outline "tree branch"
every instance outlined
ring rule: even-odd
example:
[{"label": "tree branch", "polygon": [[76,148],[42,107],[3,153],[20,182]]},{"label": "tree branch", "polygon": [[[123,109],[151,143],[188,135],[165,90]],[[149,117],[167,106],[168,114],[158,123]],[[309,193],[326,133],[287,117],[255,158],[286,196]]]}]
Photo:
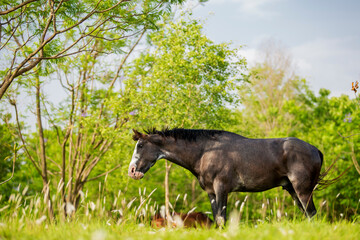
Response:
[{"label": "tree branch", "polygon": [[112,172],[122,166],[120,165],[122,164],[118,164],[117,166],[112,169],[97,176],[86,180],[81,183],[84,183],[95,180]]},{"label": "tree branch", "polygon": [[38,1],[39,0],[29,0],[27,1],[26,1],[16,6],[4,11],[0,11],[0,16],[3,15],[9,14],[10,13],[24,6],[33,2]]},{"label": "tree branch", "polygon": [[[1,51],[7,44],[14,35],[16,31],[20,25],[22,21],[22,14],[23,14],[25,10],[21,12],[18,17],[21,17],[16,27],[12,29],[14,30],[12,32],[11,34],[7,40],[5,42],[0,48]],[[2,27],[1,25],[3,24],[0,24],[0,27]],[[0,38],[1,40],[1,35]]]},{"label": "tree branch", "polygon": [[[1,185],[9,181],[13,178],[15,169],[15,164],[17,156],[17,151],[20,149],[16,149],[16,145],[15,143],[14,150],[14,155],[13,160],[12,173],[9,179],[6,180],[0,183],[0,185]],[[8,157],[3,161],[5,162],[9,157]]]},{"label": "tree branch", "polygon": [[16,101],[11,99],[10,104],[14,106],[15,111],[16,119],[19,135],[24,147],[25,151],[26,152],[28,157],[32,163],[39,174],[41,177],[42,175],[41,171],[38,165],[32,157],[29,152],[22,134],[21,129],[18,113]]}]

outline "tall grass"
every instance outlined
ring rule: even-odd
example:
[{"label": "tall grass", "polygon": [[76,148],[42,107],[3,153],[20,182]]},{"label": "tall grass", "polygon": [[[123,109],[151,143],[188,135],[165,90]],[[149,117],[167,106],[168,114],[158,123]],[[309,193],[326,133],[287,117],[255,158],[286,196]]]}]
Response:
[{"label": "tall grass", "polygon": [[[52,200],[57,217],[55,222],[72,221],[76,221],[80,219],[85,222],[95,220],[105,220],[107,224],[123,224],[127,222],[148,222],[150,218],[159,208],[158,204],[151,198],[152,194],[157,190],[155,189],[148,193],[145,188],[143,189],[139,188],[139,195],[129,199],[122,197],[122,193],[120,189],[114,200],[110,202],[102,192],[102,188],[100,183],[98,197],[95,199],[90,199],[87,192],[81,194],[81,200],[79,206],[75,214],[75,207],[68,202],[66,208],[68,218],[64,219],[64,204],[60,194],[60,189],[52,196]],[[19,185],[19,191],[10,195],[9,199],[2,202],[4,203],[0,208],[0,221],[5,222],[20,222],[18,223],[33,222],[38,225],[48,221],[47,213],[47,206],[45,200],[42,195],[36,194],[33,196],[27,196],[26,194],[28,187],[25,187],[22,191]],[[4,198],[0,194],[0,201]]]},{"label": "tall grass", "polygon": [[[78,208],[75,214],[75,208],[69,202],[65,208],[60,192],[61,186],[59,186],[52,197],[55,212],[57,217],[55,222],[69,222],[79,221],[88,223],[94,220],[98,221],[102,221],[109,225],[143,224],[149,227],[151,218],[156,212],[160,212],[162,208],[152,197],[156,194],[156,189],[149,191],[145,188],[139,188],[137,196],[126,197],[120,189],[117,194],[110,199],[105,193],[104,189],[106,182],[106,178],[103,183],[99,183],[98,195],[91,199],[86,192],[81,194],[81,200]],[[261,199],[252,194],[230,194],[228,204],[228,214],[232,219],[240,224],[251,225],[262,223],[272,223],[285,221],[290,222],[302,221],[306,219],[304,214],[299,210],[288,194],[275,190],[276,193],[274,198],[270,198],[263,194]],[[0,207],[0,221],[4,224],[14,222],[21,224],[25,224],[29,222],[36,224],[48,223],[46,200],[39,193],[32,196],[27,196],[28,186],[22,187],[19,185],[16,193],[11,194],[9,198],[5,200],[0,194],[0,202],[4,203]],[[319,213],[315,216],[316,220],[337,222],[335,221],[345,221],[356,222],[360,219],[356,216],[360,203],[360,199],[355,210],[355,217],[340,213],[339,216],[334,216],[334,202],[338,200],[340,193],[331,200],[333,204],[329,204],[329,200],[320,199],[315,202]],[[178,194],[170,204],[171,212],[181,212],[185,213],[195,211],[203,211],[212,219],[212,213],[207,209],[200,209],[188,202],[187,198],[187,194],[182,195]],[[71,217],[64,218],[64,208],[67,212],[66,215]]]},{"label": "tall grass", "polygon": [[[265,193],[260,200],[252,194],[233,194],[229,195],[228,212],[228,225],[223,229],[177,229],[173,228],[155,229],[150,226],[151,217],[162,208],[154,199],[156,189],[150,190],[140,187],[136,196],[126,197],[121,190],[111,199],[105,193],[106,181],[99,185],[97,197],[91,199],[87,192],[81,194],[81,201],[76,214],[71,206],[67,206],[68,215],[73,217],[63,218],[64,204],[62,200],[59,187],[52,197],[57,218],[54,222],[50,222],[47,216],[46,204],[42,195],[36,194],[32,196],[27,195],[28,187],[17,187],[17,193],[11,194],[7,200],[0,196],[0,201],[4,202],[0,209],[0,239],[107,239],[151,239],[155,237],[161,239],[185,238],[204,239],[237,239],[242,238],[261,239],[360,239],[360,226],[358,218],[349,219],[346,215],[340,216],[331,223],[327,220],[333,209],[327,200],[317,200],[318,215],[309,222],[288,197],[281,192],[273,198],[269,198]],[[186,194],[182,195],[178,194],[171,202],[171,211],[189,212],[202,210],[192,206],[189,202]],[[334,196],[333,202],[340,197]],[[205,212],[210,216],[211,212]]]}]

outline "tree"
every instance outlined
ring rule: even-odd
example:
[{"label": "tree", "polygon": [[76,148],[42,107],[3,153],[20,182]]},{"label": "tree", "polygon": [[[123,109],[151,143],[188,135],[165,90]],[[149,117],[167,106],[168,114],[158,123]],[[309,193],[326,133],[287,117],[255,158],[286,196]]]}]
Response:
[{"label": "tree", "polygon": [[[29,1],[20,3],[11,9],[8,2],[2,6],[8,8],[0,13],[4,21],[3,35],[6,39],[0,49],[12,57],[2,59],[3,63],[8,66],[1,74],[3,81],[0,88],[0,99],[16,77],[20,79],[8,97],[15,109],[18,132],[28,158],[43,181],[43,190],[48,207],[50,220],[54,218],[51,195],[51,188],[59,184],[64,205],[64,216],[71,214],[66,206],[78,207],[81,192],[85,183],[105,175],[106,172],[89,180],[89,175],[112,144],[117,129],[127,122],[126,118],[110,111],[106,102],[113,91],[113,87],[125,62],[147,30],[156,28],[155,22],[171,11],[171,4],[181,3],[183,1],[114,1],[110,0],[93,2],[89,1]],[[36,108],[37,143],[23,133],[15,94],[26,90],[33,94]],[[64,105],[56,106],[48,101],[43,90],[43,84],[56,75],[69,96]],[[118,64],[115,72],[107,70],[105,75],[96,74],[100,64],[111,52],[123,58]],[[60,148],[56,152],[48,151],[49,146],[53,147],[53,141],[57,142]],[[52,130],[43,129],[44,118],[50,123]],[[71,74],[78,75],[78,80],[69,78]],[[99,87],[92,87],[94,82],[99,83]],[[50,179],[57,179],[51,182],[54,186],[50,185]],[[68,109],[66,103],[70,103]]]},{"label": "tree", "polygon": [[[16,78],[24,74],[28,74],[43,61],[55,62],[62,58],[88,51],[87,46],[94,44],[98,39],[115,42],[119,46],[123,46],[127,38],[140,33],[147,28],[154,28],[154,24],[165,11],[169,11],[171,4],[183,2],[182,0],[170,1],[158,1],[154,0],[144,1],[115,0],[81,1],[30,0],[25,1],[15,0],[17,1],[2,1],[0,13],[1,29],[0,33],[2,41],[0,48],[2,61],[5,68],[0,73],[2,80],[0,87],[0,100]],[[100,53],[111,52],[115,49],[102,49]]]},{"label": "tree", "polygon": [[[81,54],[80,58],[69,61],[58,63],[56,71],[60,81],[68,94],[68,98],[64,102],[57,106],[48,101],[42,90],[42,85],[47,79],[47,73],[39,69],[36,75],[32,78],[28,78],[30,85],[24,86],[34,93],[36,111],[37,141],[23,135],[19,119],[16,100],[12,100],[15,110],[18,127],[18,132],[26,151],[27,156],[43,180],[43,191],[47,200],[50,218],[54,219],[54,212],[52,207],[50,179],[53,179],[53,188],[58,184],[64,204],[64,208],[62,212],[64,216],[71,216],[78,207],[81,197],[81,193],[85,183],[97,179],[118,168],[119,166],[91,178],[89,176],[98,163],[113,143],[116,135],[120,133],[118,128],[127,122],[126,117],[120,117],[115,113],[111,112],[106,103],[110,94],[114,96],[113,86],[124,63],[145,32],[143,31],[118,66],[118,71],[114,73],[109,71],[105,76],[97,76],[97,70],[103,67],[100,60],[101,56],[95,49],[103,47],[104,42],[99,41],[88,48],[94,50]],[[108,86],[106,90],[103,86],[96,88],[91,87],[94,81]],[[43,129],[44,118],[50,124],[52,129]],[[78,75],[77,79],[70,79],[69,75]],[[70,64],[74,67],[69,68]]]},{"label": "tree", "polygon": [[201,127],[222,128],[226,122],[225,116],[229,111],[224,105],[229,104],[235,104],[236,100],[233,90],[237,87],[242,80],[242,71],[245,66],[245,60],[236,54],[236,49],[231,49],[227,43],[215,44],[201,33],[202,27],[197,20],[186,20],[182,19],[162,26],[160,30],[150,35],[149,40],[153,47],[136,59],[126,70],[127,79],[125,83],[126,87],[123,96],[129,96],[131,103],[131,108],[138,125],[161,127],[165,125],[180,127]]},{"label": "tree", "polygon": [[300,80],[294,73],[292,61],[290,56],[279,43],[272,41],[264,42],[261,52],[263,56],[263,62],[257,64],[249,70],[248,83],[243,85],[240,89],[239,94],[242,106],[244,107],[242,111],[246,125],[252,129],[252,133],[259,136],[289,135],[292,129],[296,124],[293,118],[287,111],[285,106],[288,101],[296,101],[296,96],[304,90],[306,84],[304,80]]}]

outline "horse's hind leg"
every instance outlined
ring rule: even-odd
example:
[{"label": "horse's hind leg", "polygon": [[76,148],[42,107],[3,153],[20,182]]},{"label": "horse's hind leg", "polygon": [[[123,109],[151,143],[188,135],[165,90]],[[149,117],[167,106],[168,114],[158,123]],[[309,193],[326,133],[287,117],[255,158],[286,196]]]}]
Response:
[{"label": "horse's hind leg", "polygon": [[305,211],[302,205],[302,204],[299,199],[290,181],[284,186],[283,185],[283,189],[287,190],[295,202],[295,203],[302,212],[305,213]]},{"label": "horse's hind leg", "polygon": [[314,204],[313,201],[312,195],[314,187],[312,183],[309,179],[306,179],[301,181],[298,179],[303,179],[303,175],[301,178],[289,178],[295,192],[296,197],[297,197],[301,204],[299,204],[303,207],[299,209],[305,210],[306,215],[310,218],[314,216],[317,212]]},{"label": "horse's hind leg", "polygon": [[308,218],[312,218],[317,212],[314,204],[312,196],[312,192],[305,194],[301,194],[299,197],[301,202],[304,207],[305,205],[305,211]]}]

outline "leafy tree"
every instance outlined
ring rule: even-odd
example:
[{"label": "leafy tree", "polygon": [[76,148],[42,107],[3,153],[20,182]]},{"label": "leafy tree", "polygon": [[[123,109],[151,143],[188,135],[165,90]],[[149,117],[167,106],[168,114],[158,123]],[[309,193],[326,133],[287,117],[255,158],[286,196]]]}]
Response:
[{"label": "leafy tree", "polygon": [[293,117],[287,112],[285,105],[287,101],[296,101],[296,96],[304,90],[305,86],[305,81],[300,79],[294,73],[292,61],[288,53],[278,43],[271,41],[267,41],[264,45],[261,51],[264,56],[263,62],[257,63],[254,67],[250,68],[248,82],[240,88],[239,94],[243,108],[242,113],[247,126],[251,130],[250,134],[254,136],[269,137],[289,135],[292,129],[296,124]]},{"label": "leafy tree", "polygon": [[[120,117],[106,109],[106,98],[112,91],[115,82],[118,78],[123,65],[147,29],[156,29],[154,23],[171,11],[171,4],[181,3],[181,1],[115,1],[110,0],[97,2],[87,1],[46,1],[6,2],[1,6],[7,9],[0,12],[1,17],[4,21],[3,35],[6,39],[1,47],[1,51],[8,51],[3,56],[2,62],[7,68],[1,73],[3,80],[0,89],[0,99],[16,77],[21,77],[14,90],[8,97],[15,108],[18,130],[26,155],[42,179],[46,202],[48,206],[50,219],[54,219],[54,212],[52,208],[51,190],[50,182],[55,186],[60,181],[61,194],[63,201],[76,207],[79,203],[81,191],[91,172],[100,160],[102,156],[110,147],[117,132],[112,130],[116,129],[127,121],[124,117]],[[36,108],[35,114],[37,121],[37,142],[33,142],[31,138],[22,132],[16,99],[14,95],[25,90],[33,94]],[[47,101],[42,85],[57,73],[62,85],[69,94],[68,105],[56,106]],[[110,71],[104,76],[99,77],[96,72],[100,60],[110,53],[115,53],[123,57],[122,62],[118,66],[116,73]],[[49,152],[47,148],[50,140],[59,143],[60,150]],[[95,81],[107,86],[108,91],[101,87],[93,89],[91,83]],[[54,131],[48,131],[43,127],[45,117],[50,123]],[[69,79],[69,74],[78,74],[78,81]],[[60,168],[55,173],[50,170],[55,168]],[[61,77],[66,77],[66,82],[62,81]],[[59,181],[49,181],[58,177]],[[94,118],[86,117],[92,113]],[[64,203],[65,208],[63,212],[68,212]],[[80,56],[75,59],[74,55]]]},{"label": "leafy tree", "polygon": [[[3,65],[6,68],[1,70],[0,75],[2,82],[0,86],[0,100],[8,88],[17,77],[36,69],[33,69],[44,61],[48,64],[65,57],[88,51],[87,46],[99,40],[115,42],[118,47],[124,46],[126,39],[142,31],[146,28],[155,28],[154,23],[167,11],[171,10],[171,4],[183,2],[182,0],[162,1],[151,0],[143,1],[116,0],[82,1],[29,0],[25,1],[15,0],[17,1],[1,1],[0,18],[2,43],[0,47]],[[120,51],[112,46],[111,48],[104,48],[100,50],[106,52]]]},{"label": "leafy tree", "polygon": [[236,100],[234,90],[241,80],[241,72],[245,65],[245,60],[236,55],[236,49],[230,49],[229,44],[215,44],[201,33],[202,26],[195,20],[187,21],[182,19],[177,22],[171,22],[149,36],[150,43],[153,47],[136,59],[126,71],[127,77],[124,95],[130,97],[132,112],[139,127],[161,127],[165,125],[175,127],[224,128],[227,120],[226,115],[230,111],[226,108],[226,104],[234,104]]}]

